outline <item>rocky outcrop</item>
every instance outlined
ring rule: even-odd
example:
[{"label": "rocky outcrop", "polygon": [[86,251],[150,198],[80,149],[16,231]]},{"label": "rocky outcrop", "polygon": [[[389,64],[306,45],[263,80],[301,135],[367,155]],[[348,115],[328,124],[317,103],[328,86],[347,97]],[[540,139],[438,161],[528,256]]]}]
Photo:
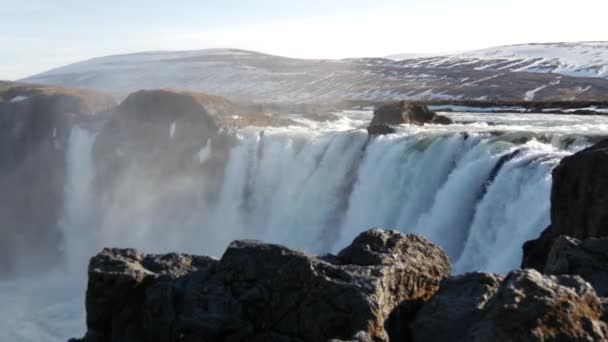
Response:
[{"label": "rocky outcrop", "polygon": [[[122,212],[138,212],[132,206],[133,198],[148,198],[147,212],[141,214],[151,217],[157,211],[155,206],[167,205],[167,203],[188,203],[194,200],[183,196],[183,186],[200,187],[199,183],[209,179],[209,183],[220,182],[227,153],[223,153],[231,147],[231,137],[226,134],[220,134],[219,117],[229,117],[232,113],[233,105],[223,98],[200,93],[182,92],[167,90],[145,90],[131,94],[112,112],[97,137],[93,149],[95,173],[94,184],[97,202],[95,206],[100,212],[100,216],[109,216],[103,211],[114,206],[126,209]],[[130,195],[124,194],[125,182],[129,183]],[[155,201],[154,193],[162,194],[163,198]],[[199,158],[201,151],[208,151],[204,158]],[[120,215],[108,215],[116,218]],[[119,222],[110,223],[118,226]]]},{"label": "rocky outcrop", "polygon": [[97,113],[113,106],[115,102],[107,95],[88,91],[58,87],[15,84],[5,84],[0,92],[0,190],[0,222],[2,222],[2,237],[0,241],[0,276],[19,270],[24,271],[45,269],[60,256],[60,247],[61,235],[57,226],[63,209],[66,169],[66,154],[71,128],[74,122],[87,119]]},{"label": "rocky outcrop", "polygon": [[565,275],[563,274],[577,275],[590,283],[601,297],[608,297],[608,239],[598,239],[592,238],[581,240],[565,236],[559,236],[554,242],[552,247],[548,255],[547,261],[543,270],[544,274]]},{"label": "rocky outcrop", "polygon": [[[389,103],[380,106],[375,109],[373,118],[368,128],[368,132],[387,132],[390,131],[382,127],[394,125],[406,124],[423,125],[426,123],[443,124],[451,124],[452,120],[445,116],[439,115],[434,112],[429,110],[427,106],[417,103],[405,101],[401,101],[397,102]],[[373,133],[376,134],[384,134],[382,133]],[[378,128],[375,126],[381,126]]]},{"label": "rocky outcrop", "polygon": [[234,241],[228,248],[220,260],[184,255],[147,256],[134,250],[106,249],[91,259],[86,303],[88,332],[82,341],[326,341],[331,340],[388,341],[391,331],[386,329],[388,317],[404,301],[425,301],[434,294],[441,280],[450,274],[450,265],[442,250],[421,237],[375,229],[363,233],[338,255],[312,256],[280,246],[252,241]]},{"label": "rocky outcrop", "polygon": [[541,271],[546,263],[548,254],[555,239],[560,235],[565,235],[580,239],[608,236],[608,180],[605,176],[608,172],[608,140],[604,140],[571,156],[564,158],[553,171],[553,184],[551,196],[551,224],[541,235],[538,239],[526,242],[524,248],[523,268],[534,268]]},{"label": "rocky outcrop", "polygon": [[441,284],[440,288],[433,298],[422,307],[411,324],[412,337],[413,341],[444,341],[448,336],[454,341],[465,341],[469,333],[470,328],[479,322],[483,315],[485,306],[495,294],[503,280],[503,277],[488,273],[472,273],[444,279]]},{"label": "rocky outcrop", "polygon": [[419,311],[411,325],[414,341],[568,341],[576,340],[597,341],[608,339],[608,328],[601,319],[603,312],[600,300],[591,286],[577,276],[545,276],[534,270],[519,270],[510,273],[504,280],[492,274],[473,273],[445,280],[436,295]]}]

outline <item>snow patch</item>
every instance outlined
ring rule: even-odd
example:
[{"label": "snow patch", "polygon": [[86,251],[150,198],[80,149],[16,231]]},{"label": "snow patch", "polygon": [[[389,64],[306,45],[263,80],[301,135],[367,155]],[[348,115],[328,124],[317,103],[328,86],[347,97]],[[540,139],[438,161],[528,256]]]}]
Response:
[{"label": "snow patch", "polygon": [[24,101],[28,99],[28,97],[26,96],[17,96],[13,97],[10,101],[11,103],[15,103]]},{"label": "snow patch", "polygon": [[541,86],[526,92],[525,96],[525,100],[528,101],[530,101],[534,99],[537,92],[547,87],[545,86],[547,85],[543,85]]}]

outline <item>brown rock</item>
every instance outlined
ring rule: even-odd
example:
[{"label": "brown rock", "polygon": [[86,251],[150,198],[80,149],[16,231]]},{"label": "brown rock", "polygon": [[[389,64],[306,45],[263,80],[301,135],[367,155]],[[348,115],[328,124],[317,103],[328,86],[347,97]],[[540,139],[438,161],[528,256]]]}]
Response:
[{"label": "brown rock", "polygon": [[530,269],[511,272],[504,280],[492,274],[474,273],[448,279],[442,282],[441,288],[433,298],[422,307],[411,324],[414,341],[594,341],[605,340],[608,335],[608,328],[602,320],[603,311],[602,304],[592,287],[578,276],[547,276]]},{"label": "brown rock", "polygon": [[533,270],[523,270],[510,273],[505,279],[492,299],[487,303],[482,320],[471,329],[467,340],[486,341],[597,341],[608,339],[608,329],[601,319],[603,312],[600,301],[592,287],[578,276],[545,276]]},{"label": "brown rock", "polygon": [[445,116],[439,115],[434,112],[429,110],[427,106],[422,104],[405,101],[389,103],[380,106],[375,109],[373,118],[368,128],[369,135],[380,134],[386,134],[393,133],[394,129],[390,126],[394,125],[407,124],[424,125],[425,123],[444,124],[451,124],[452,120]]}]

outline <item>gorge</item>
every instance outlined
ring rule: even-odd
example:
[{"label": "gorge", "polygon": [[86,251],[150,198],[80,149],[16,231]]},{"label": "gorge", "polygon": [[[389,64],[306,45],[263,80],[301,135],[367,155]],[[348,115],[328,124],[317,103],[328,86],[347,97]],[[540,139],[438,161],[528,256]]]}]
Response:
[{"label": "gorge", "polygon": [[[456,275],[476,270],[505,274],[521,265],[523,242],[537,237],[550,222],[551,171],[563,158],[601,139],[608,129],[608,118],[600,116],[533,114],[443,113],[455,122],[450,125],[397,125],[393,134],[369,136],[365,128],[372,119],[371,107],[340,111],[334,121],[316,121],[293,112],[288,125],[238,125],[251,115],[219,98],[169,91],[148,91],[131,94],[121,105],[73,121],[64,137],[65,175],[64,194],[56,198],[61,208],[57,222],[58,242],[45,247],[60,261],[52,262],[47,257],[27,259],[36,253],[36,233],[19,235],[22,242],[18,258],[6,257],[48,271],[31,274],[22,263],[10,266],[17,275],[2,283],[2,297],[8,305],[0,312],[9,329],[2,329],[2,340],[59,340],[84,335],[83,297],[87,259],[106,246],[137,248],[150,253],[179,252],[219,257],[233,239],[258,239],[315,254],[336,253],[369,227],[384,227],[424,236],[444,250]],[[20,109],[34,99],[11,102],[19,94],[11,94],[4,105]],[[45,126],[49,137],[53,137],[53,124]],[[39,286],[44,278],[44,292]]]}]

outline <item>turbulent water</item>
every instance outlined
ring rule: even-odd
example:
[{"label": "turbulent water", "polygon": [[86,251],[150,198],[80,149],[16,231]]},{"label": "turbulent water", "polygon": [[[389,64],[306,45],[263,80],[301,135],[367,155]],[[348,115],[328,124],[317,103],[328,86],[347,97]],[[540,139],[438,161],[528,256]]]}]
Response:
[{"label": "turbulent water", "polygon": [[[370,138],[362,127],[370,118],[370,111],[351,111],[334,123],[316,123],[297,118],[304,126],[264,129],[247,128],[238,132],[238,143],[231,150],[221,184],[210,184],[203,179],[183,177],[168,180],[166,184],[148,184],[133,173],[121,180],[126,200],[102,210],[93,206],[92,181],[95,175],[91,153],[96,133],[78,126],[72,130],[68,152],[68,175],[65,210],[61,224],[64,234],[65,264],[46,275],[0,283],[0,341],[58,341],[84,333],[84,294],[87,258],[104,246],[136,247],[149,252],[179,251],[220,256],[229,241],[239,238],[256,238],[316,253],[337,252],[363,230],[378,226],[423,235],[442,246],[451,259],[455,273],[476,270],[504,273],[520,265],[522,242],[538,235],[549,221],[550,170],[565,156],[587,145],[597,136],[608,133],[608,118],[522,114],[449,114],[456,120],[475,123],[444,126],[403,127],[395,134]],[[195,157],[203,164],[210,154],[207,145]],[[179,128],[167,127],[168,134],[179,136]],[[92,220],[93,212],[100,214],[102,220]]]}]

